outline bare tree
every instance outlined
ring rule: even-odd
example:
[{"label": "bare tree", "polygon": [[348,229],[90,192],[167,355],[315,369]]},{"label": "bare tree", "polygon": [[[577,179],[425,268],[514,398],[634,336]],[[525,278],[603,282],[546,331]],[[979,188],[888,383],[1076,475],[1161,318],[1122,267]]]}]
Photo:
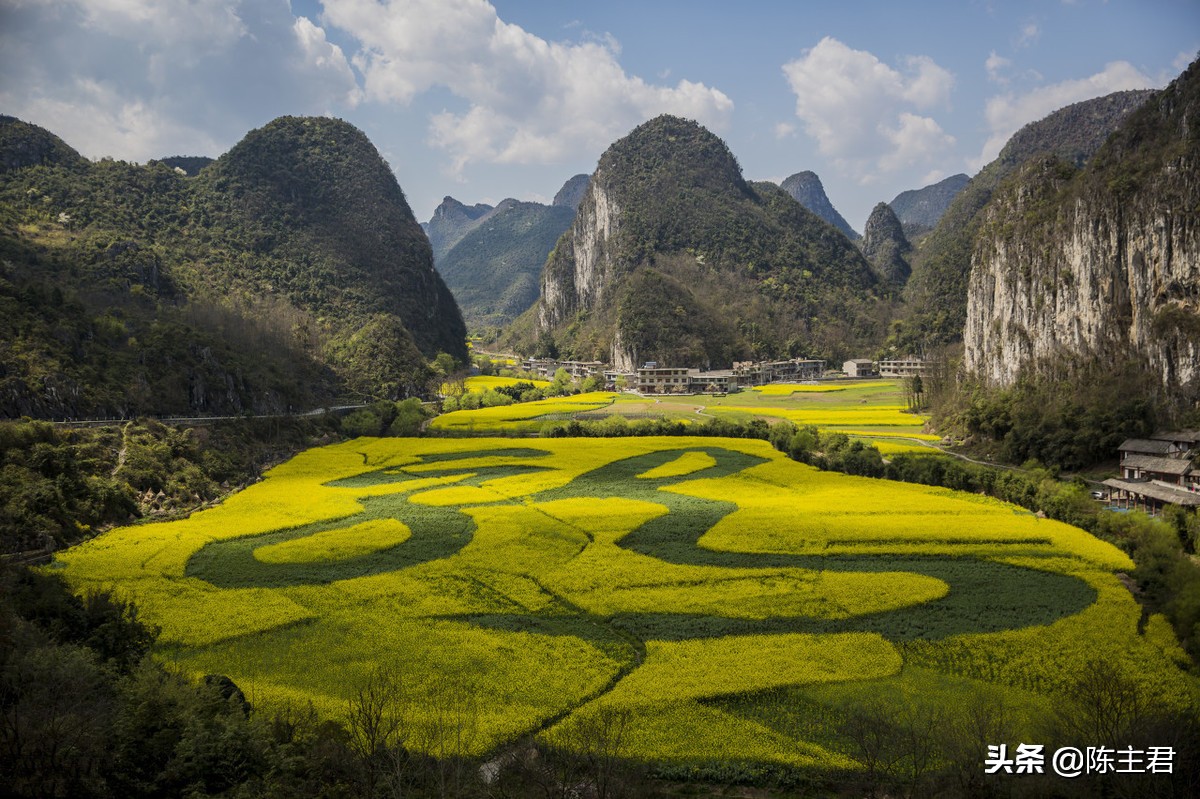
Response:
[{"label": "bare tree", "polygon": [[1148,707],[1147,698],[1136,680],[1110,659],[1097,658],[1089,661],[1076,675],[1069,693],[1070,701],[1060,705],[1060,722],[1069,739],[1093,745],[1115,745],[1125,742],[1134,735],[1138,726],[1147,714]]},{"label": "bare tree", "polygon": [[398,672],[386,665],[375,666],[347,706],[347,726],[351,746],[363,765],[366,782],[366,796],[374,796],[383,781],[388,779],[394,795],[399,796],[402,785],[402,769],[407,760],[405,745],[410,734],[403,682]]}]

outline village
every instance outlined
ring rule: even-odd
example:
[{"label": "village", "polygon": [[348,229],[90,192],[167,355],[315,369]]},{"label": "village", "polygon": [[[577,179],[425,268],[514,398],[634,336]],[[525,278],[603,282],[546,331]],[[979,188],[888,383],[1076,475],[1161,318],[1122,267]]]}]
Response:
[{"label": "village", "polygon": [[1146,439],[1130,438],[1120,445],[1120,477],[1108,479],[1102,482],[1109,489],[1108,502],[1116,508],[1141,510],[1152,516],[1160,514],[1166,505],[1175,505],[1190,509],[1200,508],[1200,471],[1195,464],[1200,455],[1200,431],[1159,432]]},{"label": "village", "polygon": [[[643,395],[722,395],[773,383],[855,379],[898,379],[927,375],[933,362],[911,357],[899,359],[853,359],[843,362],[841,369],[830,368],[825,360],[804,358],[734,362],[730,369],[706,370],[648,361],[632,372],[619,371],[602,362],[528,358],[520,363],[525,372],[549,380],[561,369],[578,381],[593,378],[607,390],[633,391]],[[1126,439],[1119,447],[1119,476],[1102,481],[1103,488],[1092,493],[1094,498],[1117,510],[1138,510],[1157,517],[1168,504],[1191,509],[1200,508],[1200,468],[1195,464],[1200,455],[1200,431],[1166,431],[1144,438]]]},{"label": "village", "polygon": [[746,388],[774,383],[813,381],[827,379],[905,378],[925,374],[932,362],[917,358],[873,360],[869,359],[852,359],[844,362],[841,370],[829,369],[825,360],[798,358],[783,360],[746,361],[734,362],[730,369],[706,370],[648,361],[632,372],[618,370],[603,362],[528,358],[520,363],[524,371],[541,379],[551,379],[561,368],[574,380],[596,379],[607,390],[633,390],[643,394],[728,394]]}]

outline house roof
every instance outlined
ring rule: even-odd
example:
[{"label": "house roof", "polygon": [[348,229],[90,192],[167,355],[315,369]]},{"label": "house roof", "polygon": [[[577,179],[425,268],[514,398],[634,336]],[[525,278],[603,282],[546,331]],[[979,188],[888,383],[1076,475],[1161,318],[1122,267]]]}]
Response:
[{"label": "house roof", "polygon": [[1140,469],[1145,471],[1175,475],[1184,475],[1189,473],[1192,467],[1189,460],[1182,458],[1157,457],[1148,455],[1129,455],[1121,461],[1120,466]]},{"label": "house roof", "polygon": [[1103,484],[1112,488],[1126,491],[1163,502],[1191,507],[1200,507],[1200,492],[1193,492],[1183,488],[1161,485],[1150,482],[1133,482],[1116,479],[1106,479]]},{"label": "house roof", "polygon": [[1132,438],[1124,441],[1118,448],[1121,452],[1132,452],[1141,454],[1158,455],[1164,455],[1170,453],[1174,448],[1172,441],[1157,439],[1140,439]]}]

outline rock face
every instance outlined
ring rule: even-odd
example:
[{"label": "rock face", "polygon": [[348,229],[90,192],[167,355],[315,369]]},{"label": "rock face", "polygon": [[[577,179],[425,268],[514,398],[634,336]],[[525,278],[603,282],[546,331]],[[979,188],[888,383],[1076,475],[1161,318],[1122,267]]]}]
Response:
[{"label": "rock face", "polygon": [[808,210],[835,227],[852,240],[858,240],[860,236],[831,204],[817,175],[811,171],[805,171],[791,175],[781,183],[781,188],[789,194]]},{"label": "rock face", "polygon": [[909,236],[934,228],[954,198],[966,185],[970,179],[966,174],[957,174],[922,189],[906,191],[896,196],[889,205]]},{"label": "rock face", "polygon": [[591,183],[572,226],[571,250],[569,256],[549,261],[543,273],[541,299],[538,318],[540,327],[550,329],[572,317],[581,308],[591,307],[599,299],[619,268],[612,247],[608,246],[618,231],[621,209],[605,187],[603,177],[598,171],[596,180]]},{"label": "rock face", "polygon": [[963,333],[973,243],[982,222],[982,211],[1001,183],[1032,158],[1054,157],[1078,167],[1086,163],[1126,118],[1153,94],[1148,91],[1124,91],[1070,105],[1022,128],[1006,144],[997,159],[985,166],[953,199],[933,231],[929,233],[912,257],[912,275],[905,288],[908,310],[906,348],[916,350],[930,343],[944,343],[959,341]]},{"label": "rock face", "polygon": [[1200,206],[1200,62],[1196,62],[1174,83],[1133,112],[1082,172],[1062,160],[1041,160],[1030,164],[987,206],[973,255],[968,297],[964,360],[966,369],[992,385],[1009,386],[1026,370],[1050,374],[1061,373],[1064,364],[1135,360],[1151,371],[1171,397],[1200,393],[1200,216],[1194,210]]},{"label": "rock face", "polygon": [[585,174],[580,174],[572,177],[562,186],[553,199],[552,205],[569,207],[572,211],[576,211],[586,191],[591,176]]},{"label": "rock face", "polygon": [[883,280],[897,287],[902,286],[907,280],[912,271],[906,257],[912,248],[905,235],[900,221],[889,205],[881,202],[876,205],[866,223],[863,240],[863,254],[872,265]]}]

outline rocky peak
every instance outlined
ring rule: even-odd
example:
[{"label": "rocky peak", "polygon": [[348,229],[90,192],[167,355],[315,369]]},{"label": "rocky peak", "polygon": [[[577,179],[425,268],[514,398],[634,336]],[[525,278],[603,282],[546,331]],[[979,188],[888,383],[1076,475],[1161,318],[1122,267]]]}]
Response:
[{"label": "rocky peak", "polygon": [[907,235],[932,229],[938,222],[956,195],[966,186],[970,179],[966,174],[957,174],[924,188],[902,192],[893,199],[889,204],[904,228]]},{"label": "rocky peak", "polygon": [[863,240],[863,254],[872,265],[883,280],[898,286],[903,285],[911,273],[911,268],[906,258],[912,248],[904,233],[898,217],[887,203],[880,202],[874,208],[865,225]]},{"label": "rocky peak", "polygon": [[494,210],[492,206],[482,203],[469,206],[447,195],[435,210],[429,222],[422,225],[429,240],[433,253],[435,264],[439,263],[449,250],[480,223],[488,214]]},{"label": "rocky peak", "polygon": [[[723,363],[750,357],[753,350],[784,353],[847,340],[837,325],[858,312],[845,299],[873,293],[878,280],[856,246],[774,184],[748,184],[726,143],[694,121],[663,115],[644,124],[608,148],[591,177],[569,232],[555,245],[542,270],[541,295],[527,323],[533,337],[552,339],[559,351],[583,358],[602,358],[627,369],[646,359],[696,365]],[[739,327],[757,330],[753,342]]]},{"label": "rocky peak", "polygon": [[1078,366],[1132,362],[1153,374],[1169,398],[1195,403],[1200,393],[1200,218],[1185,211],[1200,206],[1200,62],[1196,62],[1175,82],[1132,112],[1084,169],[1076,170],[1071,159],[1045,158],[1030,162],[998,191],[986,208],[972,258],[964,342],[964,367],[993,386],[1010,386],[1027,370],[1061,379]]},{"label": "rocky peak", "polygon": [[479,219],[483,215],[492,210],[492,206],[483,203],[468,206],[450,196],[445,196],[443,200],[435,210],[431,219],[431,224],[435,222],[446,224],[461,224]]},{"label": "rocky peak", "polygon": [[590,179],[590,175],[584,174],[578,174],[567,180],[553,198],[552,205],[570,207],[573,211],[577,211],[578,207],[584,196]]},{"label": "rocky peak", "polygon": [[792,175],[782,182],[781,187],[803,206],[826,222],[834,226],[850,239],[857,240],[860,236],[832,205],[827,196],[820,179],[813,171],[804,171]]}]

